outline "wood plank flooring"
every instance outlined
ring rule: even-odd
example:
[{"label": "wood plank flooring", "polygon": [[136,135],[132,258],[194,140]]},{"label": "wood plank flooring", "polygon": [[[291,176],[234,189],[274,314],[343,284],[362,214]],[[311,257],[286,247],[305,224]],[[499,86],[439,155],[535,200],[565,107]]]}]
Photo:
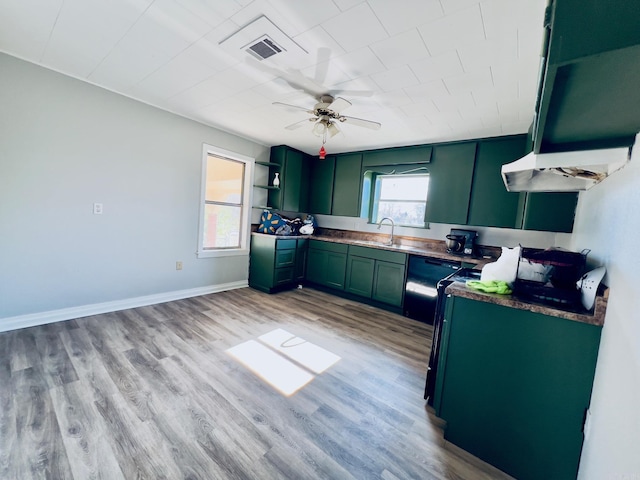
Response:
[{"label": "wood plank flooring", "polygon": [[[0,333],[0,478],[5,479],[331,479],[506,479],[510,477],[444,441],[441,422],[422,399],[432,327],[394,314],[307,288],[269,295],[247,288],[237,290],[9,332]],[[285,396],[230,355],[226,350],[279,328],[339,356],[340,360],[291,396]]]}]

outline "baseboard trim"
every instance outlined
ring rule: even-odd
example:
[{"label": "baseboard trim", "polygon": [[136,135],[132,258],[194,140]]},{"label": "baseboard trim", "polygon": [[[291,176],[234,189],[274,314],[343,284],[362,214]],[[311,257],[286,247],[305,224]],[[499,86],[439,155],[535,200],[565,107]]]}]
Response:
[{"label": "baseboard trim", "polygon": [[95,315],[133,308],[161,303],[219,292],[248,287],[248,281],[241,281],[162,293],[108,302],[86,305],[4,318],[0,319],[0,332],[13,330]]}]

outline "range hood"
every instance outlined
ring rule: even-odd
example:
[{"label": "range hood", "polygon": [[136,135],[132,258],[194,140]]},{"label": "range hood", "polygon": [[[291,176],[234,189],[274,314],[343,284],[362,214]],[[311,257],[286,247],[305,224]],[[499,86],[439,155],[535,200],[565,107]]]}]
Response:
[{"label": "range hood", "polygon": [[502,166],[501,172],[506,189],[512,192],[565,192],[587,190],[623,166],[630,160],[631,148],[620,148],[540,154],[531,153],[520,159]]}]

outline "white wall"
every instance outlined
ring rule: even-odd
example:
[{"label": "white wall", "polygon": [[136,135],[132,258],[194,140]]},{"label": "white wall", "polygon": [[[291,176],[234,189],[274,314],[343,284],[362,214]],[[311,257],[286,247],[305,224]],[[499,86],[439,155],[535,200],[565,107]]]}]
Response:
[{"label": "white wall", "polygon": [[[570,237],[570,234],[547,232],[529,231],[501,228],[465,226],[432,223],[428,229],[424,229],[405,227],[395,227],[395,235],[440,240],[444,241],[451,228],[461,228],[475,230],[479,232],[479,244],[490,246],[502,246],[513,247],[519,245],[532,248],[545,248],[567,242]],[[390,233],[390,227],[387,223],[379,230],[376,224],[369,224],[366,218],[341,217],[322,215],[316,215],[320,227],[375,233]]]},{"label": "white wall", "polygon": [[587,247],[592,250],[588,257],[593,263],[606,265],[607,275],[604,280],[610,288],[610,296],[601,341],[590,410],[592,415],[590,431],[583,448],[579,476],[583,480],[617,479],[622,480],[640,479],[640,297],[638,239],[640,232],[640,141],[639,137],[631,162],[623,169],[589,190],[580,194],[574,232],[569,247],[577,251]]},{"label": "white wall", "polygon": [[[174,291],[245,281],[248,276],[248,256],[205,259],[196,259],[202,149],[203,142],[267,161],[270,149],[242,138],[217,130],[0,53],[0,241],[0,318],[30,314]],[[93,202],[104,203],[104,215],[92,215]],[[174,263],[179,260],[184,263],[183,271],[176,271]]]}]

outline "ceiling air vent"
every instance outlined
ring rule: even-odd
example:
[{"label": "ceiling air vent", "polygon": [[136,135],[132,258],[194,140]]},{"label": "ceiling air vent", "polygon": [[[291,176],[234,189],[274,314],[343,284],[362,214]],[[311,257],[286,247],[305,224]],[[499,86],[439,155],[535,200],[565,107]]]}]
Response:
[{"label": "ceiling air vent", "polygon": [[269,36],[265,35],[254,43],[249,46],[246,51],[254,56],[259,60],[265,59],[282,52],[285,49],[276,44]]},{"label": "ceiling air vent", "polygon": [[222,40],[219,44],[227,53],[240,60],[246,59],[248,54],[260,61],[267,60],[286,67],[300,68],[308,63],[308,52],[285,33],[265,16],[262,15]]}]

